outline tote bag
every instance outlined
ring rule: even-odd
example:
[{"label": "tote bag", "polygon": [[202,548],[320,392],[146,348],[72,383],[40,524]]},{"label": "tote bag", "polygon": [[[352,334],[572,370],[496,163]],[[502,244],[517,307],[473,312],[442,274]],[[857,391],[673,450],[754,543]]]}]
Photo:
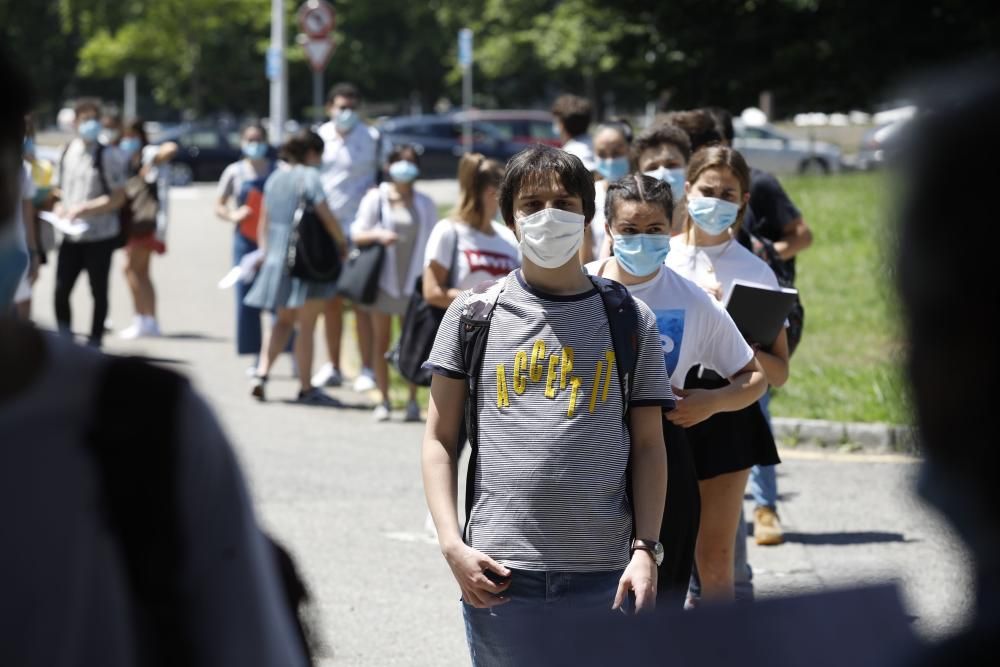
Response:
[{"label": "tote bag", "polygon": [[[423,296],[421,275],[415,283],[413,292],[410,297],[404,318],[400,337],[396,345],[388,355],[389,359],[397,368],[401,376],[410,382],[419,386],[430,386],[433,373],[422,368],[422,364],[427,360],[430,355],[439,325],[446,311],[427,303]],[[453,227],[455,239],[447,282],[447,287],[453,286],[453,276],[457,259],[458,233]]]},{"label": "tote bag", "polygon": [[[374,243],[369,245],[352,249],[342,270],[337,285],[337,290],[339,294],[356,303],[364,305],[371,305],[377,299],[378,285],[385,254],[385,246],[380,243]],[[381,198],[378,207],[378,224],[382,223],[382,208]]]}]

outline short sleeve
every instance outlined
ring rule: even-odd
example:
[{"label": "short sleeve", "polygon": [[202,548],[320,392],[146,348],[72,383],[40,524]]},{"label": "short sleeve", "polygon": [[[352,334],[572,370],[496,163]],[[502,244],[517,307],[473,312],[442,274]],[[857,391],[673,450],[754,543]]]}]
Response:
[{"label": "short sleeve", "polygon": [[352,234],[373,229],[378,226],[378,222],[379,218],[378,214],[382,201],[380,189],[376,187],[369,190],[362,199],[355,218],[349,227]]},{"label": "short sleeve", "polygon": [[428,239],[425,251],[424,264],[425,268],[433,261],[437,262],[440,266],[447,270],[452,270],[451,265],[454,254],[454,245],[458,240],[454,224],[448,220],[440,220],[433,228]]},{"label": "short sleeve", "polygon": [[634,299],[639,317],[638,351],[630,401],[631,407],[656,406],[671,410],[676,406],[665,364],[659,333],[653,313],[647,305],[640,300]]},{"label": "short sleeve", "polygon": [[433,373],[456,379],[465,379],[465,369],[460,340],[461,315],[470,292],[464,292],[453,301],[447,310],[438,329],[430,356],[422,366]]},{"label": "short sleeve", "polygon": [[735,323],[720,302],[711,298],[707,299],[712,309],[710,332],[702,356],[705,365],[714,370],[724,377],[732,377],[750,362],[754,356],[753,350],[747,343]]},{"label": "short sleeve", "polygon": [[111,190],[116,190],[124,187],[126,180],[126,168],[124,153],[118,149],[108,147],[103,151],[102,156],[105,175],[108,186]]},{"label": "short sleeve", "polygon": [[764,172],[756,172],[751,189],[750,207],[753,214],[752,232],[759,233],[772,240],[778,240],[788,226],[792,225],[802,215],[790,199],[778,180],[771,174]]},{"label": "short sleeve", "polygon": [[31,167],[25,164],[22,169],[22,177],[21,196],[22,200],[33,200],[37,192],[35,184],[31,176]]},{"label": "short sleeve", "polygon": [[324,202],[326,198],[325,194],[323,190],[318,170],[309,168],[307,172],[305,185],[309,200],[314,204],[318,204]]},{"label": "short sleeve", "polygon": [[224,201],[228,201],[230,197],[235,195],[234,183],[237,164],[231,164],[224,169],[219,181],[217,191],[217,198]]}]

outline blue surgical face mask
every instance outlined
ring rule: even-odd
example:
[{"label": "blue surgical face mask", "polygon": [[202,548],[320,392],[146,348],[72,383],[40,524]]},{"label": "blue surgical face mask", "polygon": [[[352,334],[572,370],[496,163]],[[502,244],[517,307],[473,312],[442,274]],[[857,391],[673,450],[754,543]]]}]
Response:
[{"label": "blue surgical face mask", "polygon": [[711,235],[720,235],[736,221],[740,207],[734,203],[711,197],[689,196],[687,202],[687,210],[695,224],[705,232]]},{"label": "blue surgical face mask", "polygon": [[257,160],[262,159],[267,156],[268,146],[266,143],[253,141],[254,142],[245,142],[242,146],[243,155],[252,160]]},{"label": "blue surgical face mask", "polygon": [[359,120],[357,113],[352,109],[341,109],[338,113],[334,114],[333,119],[336,128],[339,132],[344,133],[350,132],[357,124]]},{"label": "blue surgical face mask", "polygon": [[629,161],[627,157],[620,157],[616,158],[597,158],[595,168],[607,181],[612,182],[617,181],[629,173]]},{"label": "blue surgical face mask", "polygon": [[392,163],[389,168],[389,174],[392,180],[399,183],[410,183],[414,181],[419,174],[419,168],[412,162],[404,160]]},{"label": "blue surgical face mask", "polygon": [[119,148],[129,159],[141,149],[141,140],[137,137],[126,137],[120,141]]},{"label": "blue surgical face mask", "polygon": [[614,255],[620,266],[629,274],[635,276],[646,276],[652,274],[664,263],[670,248],[670,237],[666,234],[612,234],[614,242],[613,249]]},{"label": "blue surgical face mask", "polygon": [[86,142],[94,142],[98,140],[102,130],[102,125],[97,119],[89,119],[81,123],[78,128],[78,135]]},{"label": "blue surgical face mask", "polygon": [[0,317],[6,315],[12,306],[16,291],[27,267],[29,258],[27,253],[12,229],[4,229],[0,234]]},{"label": "blue surgical face mask", "polygon": [[645,175],[653,177],[669,185],[675,202],[679,200],[684,194],[684,185],[686,176],[684,168],[672,168],[661,167],[652,171],[644,172]]}]

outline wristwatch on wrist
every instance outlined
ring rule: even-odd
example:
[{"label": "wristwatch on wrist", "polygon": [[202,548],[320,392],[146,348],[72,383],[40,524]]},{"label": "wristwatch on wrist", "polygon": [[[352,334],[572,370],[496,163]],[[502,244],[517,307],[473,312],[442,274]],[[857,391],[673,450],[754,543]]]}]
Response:
[{"label": "wristwatch on wrist", "polygon": [[657,566],[662,564],[664,557],[664,549],[662,543],[652,540],[634,539],[629,553],[633,554],[637,550],[643,550],[648,552],[653,558]]}]

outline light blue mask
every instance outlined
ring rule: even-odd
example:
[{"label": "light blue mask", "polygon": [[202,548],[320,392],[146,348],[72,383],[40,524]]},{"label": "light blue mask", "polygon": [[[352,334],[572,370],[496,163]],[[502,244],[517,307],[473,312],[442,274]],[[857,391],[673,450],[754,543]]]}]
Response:
[{"label": "light blue mask", "polygon": [[126,157],[130,158],[138,152],[141,148],[141,139],[134,137],[128,137],[121,140],[119,144],[119,149],[124,153]]},{"label": "light blue mask", "polygon": [[0,317],[6,315],[12,306],[17,288],[28,265],[28,255],[13,230],[5,230],[0,237]]},{"label": "light blue mask", "polygon": [[644,172],[644,175],[650,176],[659,180],[669,185],[675,202],[679,201],[684,194],[684,186],[686,173],[684,168],[676,168],[670,169],[665,167],[661,167],[652,171]]},{"label": "light blue mask", "polygon": [[629,174],[629,161],[627,157],[620,157],[618,158],[601,158],[597,159],[595,169],[600,173],[603,178],[610,182],[616,181]]},{"label": "light blue mask", "polygon": [[705,232],[713,236],[721,234],[736,221],[740,207],[734,203],[711,197],[689,197],[687,201],[687,210],[693,221]]},{"label": "light blue mask", "polygon": [[78,128],[78,133],[81,139],[88,143],[97,141],[102,130],[102,125],[97,119],[90,119],[81,123]]},{"label": "light blue mask", "polygon": [[614,242],[613,249],[614,255],[620,266],[629,274],[635,276],[646,276],[652,274],[664,263],[670,248],[670,236],[665,234],[612,234]]},{"label": "light blue mask", "polygon": [[243,154],[248,158],[252,160],[258,160],[266,157],[268,149],[268,144],[261,142],[245,142],[242,147]]},{"label": "light blue mask", "polygon": [[389,174],[392,180],[399,183],[411,183],[417,178],[420,172],[416,164],[409,161],[404,160],[395,162],[389,166]]},{"label": "light blue mask", "polygon": [[359,118],[356,112],[352,109],[343,109],[334,115],[333,119],[336,129],[340,132],[345,134],[349,132],[357,125]]}]

